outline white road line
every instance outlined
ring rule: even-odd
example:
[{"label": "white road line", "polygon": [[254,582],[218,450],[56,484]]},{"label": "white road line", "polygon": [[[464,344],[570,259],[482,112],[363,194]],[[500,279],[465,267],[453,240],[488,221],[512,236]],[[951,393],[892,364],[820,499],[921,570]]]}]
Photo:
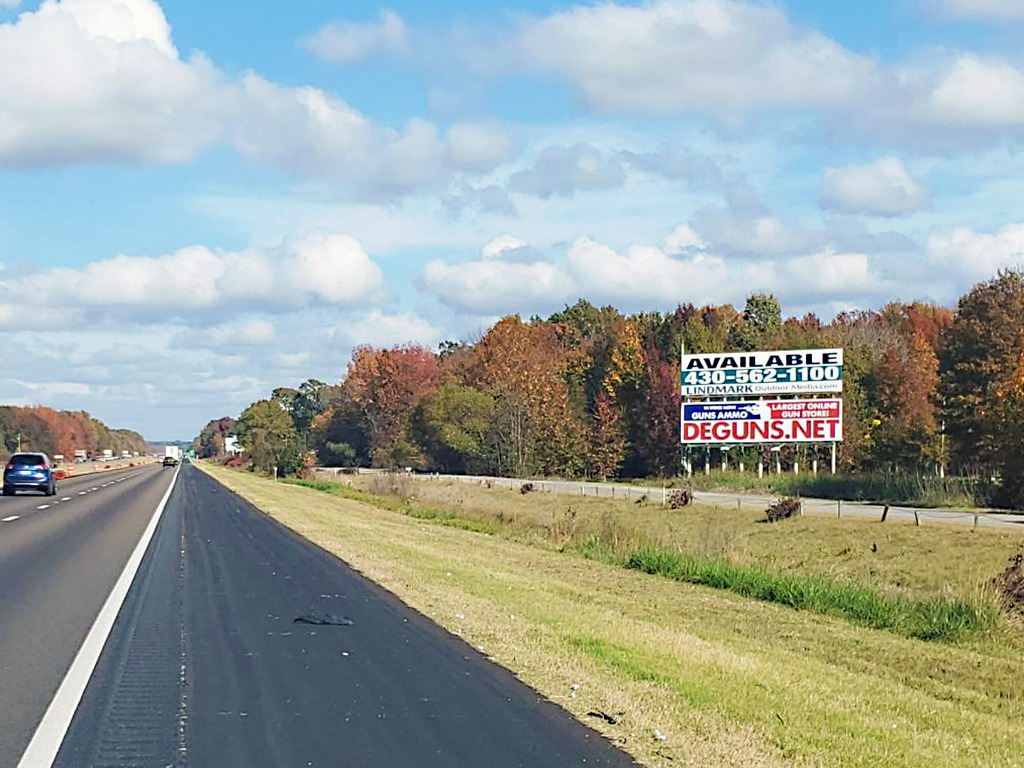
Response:
[{"label": "white road line", "polygon": [[62,502],[66,502],[71,500],[71,497],[64,497],[60,499]]},{"label": "white road line", "polygon": [[38,510],[44,510],[48,508],[49,508],[50,505],[46,504],[47,505],[41,505],[36,508]]},{"label": "white road line", "polygon": [[81,491],[83,492],[79,492],[78,495],[86,495],[87,491]]},{"label": "white road line", "polygon": [[11,522],[15,520],[19,519],[20,516],[16,515],[13,515],[3,519],[2,522]]},{"label": "white road line", "polygon": [[176,471],[169,486],[85,639],[18,764],[18,768],[49,768],[53,764],[107,639],[176,483],[180,467]]}]

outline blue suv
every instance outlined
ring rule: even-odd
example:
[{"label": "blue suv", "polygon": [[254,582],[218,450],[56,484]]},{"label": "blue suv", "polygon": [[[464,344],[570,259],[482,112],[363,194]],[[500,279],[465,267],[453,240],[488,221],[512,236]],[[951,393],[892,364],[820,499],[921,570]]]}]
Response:
[{"label": "blue suv", "polygon": [[57,489],[56,473],[46,453],[32,453],[16,453],[11,456],[4,468],[2,492],[4,496],[13,495],[18,489],[30,489],[41,491],[46,495],[51,496],[56,495]]}]

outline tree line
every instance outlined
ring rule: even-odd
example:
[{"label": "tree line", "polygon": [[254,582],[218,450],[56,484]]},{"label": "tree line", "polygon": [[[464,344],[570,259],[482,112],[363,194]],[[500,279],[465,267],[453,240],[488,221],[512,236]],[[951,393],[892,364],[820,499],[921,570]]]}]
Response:
[{"label": "tree line", "polygon": [[112,429],[83,411],[59,411],[43,406],[20,407],[0,406],[0,460],[5,461],[13,453],[19,450],[44,452],[51,456],[62,455],[71,460],[76,450],[86,450],[92,455],[109,448],[116,456],[124,450],[146,453],[149,449],[146,440],[139,434],[130,430]]},{"label": "tree line", "polygon": [[[311,379],[296,389],[282,388],[246,409],[236,421],[214,420],[197,440],[207,455],[216,455],[216,434],[236,433],[255,467],[294,473],[313,461],[332,466],[411,467],[428,471],[600,478],[677,475],[683,458],[679,437],[680,352],[711,352],[844,347],[844,442],[839,445],[838,462],[844,472],[907,472],[999,476],[1005,501],[1024,501],[1024,410],[1024,275],[1010,270],[972,288],[953,309],[926,302],[892,303],[877,310],[841,313],[827,323],[812,314],[784,319],[777,299],[764,293],[750,296],[743,307],[681,305],[674,312],[626,314],[582,300],[546,318],[506,316],[473,342],[445,342],[435,351],[411,344],[387,349],[357,347],[340,382],[334,385]],[[785,446],[778,457],[785,464],[807,458],[825,447]],[[698,464],[720,458],[704,453],[690,457]],[[765,448],[742,449],[752,463]]]}]

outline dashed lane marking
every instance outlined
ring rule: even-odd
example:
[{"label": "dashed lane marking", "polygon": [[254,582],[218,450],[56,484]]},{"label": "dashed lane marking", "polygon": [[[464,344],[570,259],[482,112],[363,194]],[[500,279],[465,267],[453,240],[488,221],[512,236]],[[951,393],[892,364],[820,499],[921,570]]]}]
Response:
[{"label": "dashed lane marking", "polygon": [[48,508],[49,508],[50,505],[48,504],[44,505],[41,505],[36,508],[38,510],[44,510]]},{"label": "dashed lane marking", "polygon": [[11,522],[15,520],[19,519],[20,516],[16,515],[13,515],[3,519],[2,522]]},{"label": "dashed lane marking", "polygon": [[64,497],[60,499],[62,502],[66,502],[71,500],[71,497]]},{"label": "dashed lane marking", "polygon": [[173,490],[181,467],[175,471],[171,481],[137,544],[81,646],[18,764],[18,768],[48,768],[52,766],[104,646]]}]

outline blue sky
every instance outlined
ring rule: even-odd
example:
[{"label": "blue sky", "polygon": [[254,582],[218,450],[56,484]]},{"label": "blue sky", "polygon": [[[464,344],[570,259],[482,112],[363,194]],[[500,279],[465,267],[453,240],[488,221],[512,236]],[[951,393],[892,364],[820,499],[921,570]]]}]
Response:
[{"label": "blue sky", "polygon": [[756,290],[774,291],[789,314],[837,312],[920,298],[951,305],[970,285],[1022,260],[1024,252],[1024,163],[1019,144],[1024,131],[1024,6],[1015,0],[868,0],[856,3],[659,0],[643,3],[306,2],[298,4],[132,0],[0,0],[0,350],[0,401],[86,409],[112,424],[137,428],[153,439],[192,437],[209,418],[232,414],[278,385],[341,377],[352,347],[473,337],[504,312],[549,313],[580,296],[627,310],[671,310],[677,303],[739,303]]}]

